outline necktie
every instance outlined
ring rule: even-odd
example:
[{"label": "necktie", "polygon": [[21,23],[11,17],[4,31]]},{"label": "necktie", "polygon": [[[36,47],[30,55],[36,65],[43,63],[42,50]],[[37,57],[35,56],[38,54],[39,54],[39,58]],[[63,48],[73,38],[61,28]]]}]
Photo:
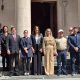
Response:
[{"label": "necktie", "polygon": [[16,41],[16,35],[13,35],[14,40]]}]

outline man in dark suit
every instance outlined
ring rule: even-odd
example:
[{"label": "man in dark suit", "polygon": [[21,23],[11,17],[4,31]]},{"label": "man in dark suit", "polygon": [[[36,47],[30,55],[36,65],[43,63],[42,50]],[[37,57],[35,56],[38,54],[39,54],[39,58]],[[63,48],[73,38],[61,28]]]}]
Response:
[{"label": "man in dark suit", "polygon": [[77,44],[76,50],[76,54],[77,52],[76,57],[77,69],[77,73],[79,73],[80,75],[80,32],[77,30],[79,30],[78,26],[76,29],[75,27],[75,31],[78,33],[75,35],[76,41],[76,46]]},{"label": "man in dark suit", "polygon": [[[20,36],[16,34],[16,29],[17,28],[13,27],[11,29],[12,34],[10,35],[8,40],[7,43],[8,53],[10,53],[10,57],[11,65],[11,71],[10,69],[11,75],[14,75],[14,73],[17,75],[19,75],[19,57],[20,43]],[[15,62],[15,69],[13,66],[14,60]]]},{"label": "man in dark suit", "polygon": [[1,35],[0,37],[0,56],[1,54]]},{"label": "man in dark suit", "polygon": [[28,31],[26,30],[24,30],[24,36],[21,40],[21,57],[22,61],[23,73],[25,75],[29,75],[30,73],[30,62],[32,55],[33,57],[32,48],[32,42],[30,38],[28,36]]},{"label": "man in dark suit", "polygon": [[74,40],[75,35],[73,34],[71,35],[69,35],[68,38],[68,43],[69,47],[70,57],[71,69],[72,75],[75,75],[75,65],[76,53],[74,49],[75,46],[73,45],[75,45]]},{"label": "man in dark suit", "polygon": [[69,37],[68,35],[68,42],[70,55],[71,65],[72,72],[72,76],[74,76],[76,72],[76,70],[75,66],[76,68],[75,64],[77,60],[78,54],[79,49],[78,51],[79,47],[80,42],[79,44],[80,38],[78,35],[80,35],[78,33],[78,29],[79,28],[75,27],[73,29],[73,35],[72,33]]}]

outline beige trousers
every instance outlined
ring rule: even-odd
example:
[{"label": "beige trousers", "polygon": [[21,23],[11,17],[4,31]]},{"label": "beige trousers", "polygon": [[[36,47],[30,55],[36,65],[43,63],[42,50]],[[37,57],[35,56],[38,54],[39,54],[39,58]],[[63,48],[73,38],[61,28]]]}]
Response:
[{"label": "beige trousers", "polygon": [[53,48],[52,46],[47,46],[45,50],[44,58],[44,62],[45,74],[48,75],[53,75],[54,73],[54,61]]}]

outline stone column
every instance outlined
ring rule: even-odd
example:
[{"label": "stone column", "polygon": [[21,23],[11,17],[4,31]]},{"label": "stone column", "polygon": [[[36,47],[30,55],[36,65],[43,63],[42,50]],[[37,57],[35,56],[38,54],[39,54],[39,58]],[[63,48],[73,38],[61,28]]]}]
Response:
[{"label": "stone column", "polygon": [[80,28],[80,0],[78,0],[78,24]]},{"label": "stone column", "polygon": [[63,22],[62,15],[62,11],[61,0],[57,0],[57,18],[58,22],[57,20],[58,25],[58,29],[62,28],[63,26]]},{"label": "stone column", "polygon": [[16,26],[17,30],[17,34],[21,36],[23,36],[23,32],[24,30],[28,30],[30,36],[31,32],[31,0],[15,0],[16,6],[16,10],[15,8],[16,12],[16,16],[15,14],[16,18],[16,22],[17,28]]}]

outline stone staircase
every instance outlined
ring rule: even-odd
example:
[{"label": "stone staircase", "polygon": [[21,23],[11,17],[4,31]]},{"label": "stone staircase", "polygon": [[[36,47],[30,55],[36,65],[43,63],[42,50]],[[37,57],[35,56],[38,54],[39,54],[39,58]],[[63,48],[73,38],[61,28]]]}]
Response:
[{"label": "stone staircase", "polygon": [[61,75],[61,76],[52,75],[54,76],[45,76],[47,75],[35,76],[32,75],[28,76],[11,76],[13,77],[6,76],[2,76],[1,75],[0,80],[80,80],[80,75],[77,75],[72,77],[71,75],[65,76]]},{"label": "stone staircase", "polygon": [[[16,76],[10,76],[12,77],[8,76],[9,72],[8,71],[4,71],[3,73],[2,68],[0,68],[0,80],[80,80],[80,74],[74,75],[76,76],[71,76],[71,74],[66,75],[68,76],[62,75],[58,76],[56,75],[57,67],[57,63],[55,58],[55,65],[54,63],[55,67],[55,75],[50,76],[42,75],[35,75],[23,76],[24,75]],[[68,74],[70,71],[70,65],[69,61],[70,63],[69,58],[67,62],[67,66]],[[2,67],[2,60],[0,56],[0,67]],[[43,75],[44,73],[44,67],[43,69]],[[44,63],[43,64],[44,66]]]}]

